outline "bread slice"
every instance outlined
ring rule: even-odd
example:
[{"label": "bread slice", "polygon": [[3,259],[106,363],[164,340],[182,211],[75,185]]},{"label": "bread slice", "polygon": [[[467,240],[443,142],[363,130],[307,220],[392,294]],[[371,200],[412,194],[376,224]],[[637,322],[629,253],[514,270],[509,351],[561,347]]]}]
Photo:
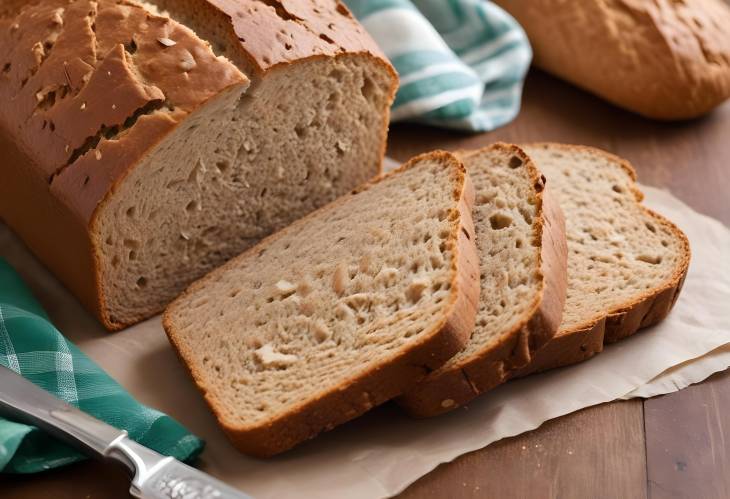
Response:
[{"label": "bread slice", "polygon": [[258,456],[273,455],[346,421],[403,392],[462,349],[473,329],[479,292],[478,267],[472,219],[473,190],[462,164],[447,152],[436,152],[414,158],[400,169],[319,210],[269,238],[192,285],[165,312],[163,322],[167,334],[227,434],[239,450]]},{"label": "bread slice", "polygon": [[544,178],[524,152],[514,145],[496,144],[477,151],[460,154],[474,185],[476,194],[474,217],[481,276],[481,296],[475,328],[467,347],[396,401],[412,415],[419,417],[433,416],[454,409],[506,380],[510,371],[528,364],[533,352],[553,337],[560,323],[566,291],[566,264],[567,254],[563,214],[551,192],[550,183],[545,184]]},{"label": "bread slice", "polygon": [[690,245],[684,233],[669,221],[642,205],[643,194],[637,189],[635,171],[627,161],[601,150],[588,147],[544,143],[525,146],[525,150],[544,174],[555,191],[565,215],[568,245],[568,290],[562,323],[556,337],[537,352],[530,364],[512,375],[519,376],[580,362],[601,351],[604,343],[612,343],[664,319],[672,308],[681,290],[690,260]]}]

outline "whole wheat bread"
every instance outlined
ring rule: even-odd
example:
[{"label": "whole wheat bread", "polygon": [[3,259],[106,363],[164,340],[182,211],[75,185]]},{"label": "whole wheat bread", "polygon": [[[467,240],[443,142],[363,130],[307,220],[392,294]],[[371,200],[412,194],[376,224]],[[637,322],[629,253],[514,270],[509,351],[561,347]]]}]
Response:
[{"label": "whole wheat bread", "polygon": [[643,194],[637,188],[635,171],[627,161],[601,150],[588,147],[543,143],[523,147],[546,177],[555,191],[566,218],[568,252],[568,289],[562,324],[554,339],[536,353],[529,365],[511,375],[518,376],[579,362],[601,351],[604,344],[617,341],[664,319],[671,309],[680,293],[690,260],[689,242],[683,232],[671,222],[642,205]]},{"label": "whole wheat bread", "polygon": [[162,0],[143,3],[132,0],[2,0],[0,18],[0,217],[18,233],[32,250],[109,329],[118,329],[158,312],[193,281],[278,229],[380,174],[389,114],[397,80],[394,70],[345,6],[336,0],[280,3],[251,0]]},{"label": "whole wheat bread", "polygon": [[442,151],[416,157],[397,171],[342,198],[281,231],[196,282],[167,308],[163,321],[166,332],[226,433],[241,451],[260,456],[273,455],[352,418],[410,388],[430,371],[439,367],[464,346],[474,326],[479,291],[478,266],[471,215],[474,194],[463,166],[455,157]]},{"label": "whole wheat bread", "polygon": [[566,261],[567,255],[564,218],[550,187],[524,152],[514,145],[496,144],[480,150],[460,154],[475,188],[474,220],[480,261],[481,295],[475,328],[467,347],[413,388],[397,399],[398,403],[412,415],[419,417],[433,416],[454,409],[507,380],[510,371],[528,364],[533,352],[553,337],[560,323],[566,291]]}]

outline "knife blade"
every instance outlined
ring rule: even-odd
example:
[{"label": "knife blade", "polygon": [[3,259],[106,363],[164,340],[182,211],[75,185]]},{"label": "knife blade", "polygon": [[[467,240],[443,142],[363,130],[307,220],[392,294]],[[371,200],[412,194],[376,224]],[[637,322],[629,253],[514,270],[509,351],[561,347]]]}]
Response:
[{"label": "knife blade", "polygon": [[241,492],[210,476],[171,457],[166,457],[130,439],[126,431],[115,428],[87,414],[37,386],[12,370],[0,365],[0,416],[32,425],[98,459],[116,460],[124,464],[133,476],[130,491],[132,496],[144,499],[252,499],[249,495]]}]

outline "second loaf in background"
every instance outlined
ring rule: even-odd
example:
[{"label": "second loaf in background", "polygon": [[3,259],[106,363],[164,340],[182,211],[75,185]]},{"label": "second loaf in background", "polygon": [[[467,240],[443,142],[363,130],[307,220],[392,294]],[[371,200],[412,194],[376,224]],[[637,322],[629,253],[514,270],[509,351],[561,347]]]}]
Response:
[{"label": "second loaf in background", "polygon": [[651,118],[670,120],[693,118],[706,113],[730,97],[730,7],[725,0],[609,0],[562,1],[558,0],[494,0],[519,21],[527,33],[533,48],[535,65],[624,108]]}]

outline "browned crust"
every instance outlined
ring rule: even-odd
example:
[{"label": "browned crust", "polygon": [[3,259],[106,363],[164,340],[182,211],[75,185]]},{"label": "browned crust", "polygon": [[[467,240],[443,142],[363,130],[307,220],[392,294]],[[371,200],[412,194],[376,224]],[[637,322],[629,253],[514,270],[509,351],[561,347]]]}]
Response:
[{"label": "browned crust", "polygon": [[[541,249],[538,255],[538,264],[543,280],[543,287],[534,298],[532,306],[521,322],[501,336],[497,345],[479,352],[447,370],[439,370],[431,374],[412,389],[397,399],[398,404],[414,417],[431,417],[453,410],[509,379],[512,371],[528,364],[534,353],[555,335],[561,320],[567,285],[567,251],[565,235],[565,221],[561,210],[549,188],[545,189],[545,180],[529,157],[515,145],[498,143],[473,153],[474,154],[496,150],[520,157],[528,170],[537,200],[535,236],[541,243]],[[468,159],[470,153],[462,153],[461,157]]]},{"label": "browned crust", "polygon": [[[674,305],[681,291],[688,270],[691,253],[689,242],[685,234],[670,221],[640,204],[644,212],[659,224],[665,226],[681,242],[683,249],[682,257],[672,275],[660,285],[637,296],[633,299],[587,320],[570,330],[561,330],[552,341],[536,353],[534,360],[529,365],[511,374],[511,378],[520,377],[533,373],[577,363],[587,359],[603,350],[603,345],[618,341],[635,333],[639,330],[656,324],[666,318]],[[578,150],[602,156],[616,163],[631,175],[631,179],[636,179],[635,170],[628,161],[596,148],[550,143],[539,143],[530,145],[536,147],[574,151]],[[632,186],[638,203],[644,198],[637,186]]]},{"label": "browned crust", "polygon": [[730,97],[730,38],[726,29],[730,24],[730,10],[723,0],[694,0],[655,2],[585,0],[573,3],[556,0],[495,0],[518,20],[525,30],[533,46],[536,65],[619,106],[651,118],[669,120],[694,118],[707,112]]},{"label": "browned crust", "polygon": [[[280,65],[287,65],[314,57],[335,57],[345,54],[368,54],[389,67],[394,76],[394,69],[376,43],[340,0],[323,0],[316,2],[293,0],[151,0],[155,4],[183,22],[201,11],[205,16],[226,31],[233,50],[229,55],[245,67],[245,71],[256,77]],[[204,38],[210,38],[204,33],[198,33]]]},{"label": "browned crust", "polygon": [[[468,340],[474,325],[479,295],[479,271],[471,212],[474,200],[473,188],[462,164],[449,153],[438,151],[416,157],[394,172],[390,173],[296,222],[293,226],[269,237],[256,246],[192,285],[166,309],[162,323],[171,342],[226,433],[237,448],[245,453],[261,457],[277,454],[359,415],[373,407],[400,394],[462,349]],[[269,421],[246,426],[226,419],[224,403],[208,391],[204,377],[188,360],[195,358],[177,334],[174,322],[175,309],[182,306],[187,297],[235,264],[282,236],[299,224],[305,224],[323,210],[337,207],[384,178],[388,178],[427,159],[443,162],[445,168],[453,168],[458,174],[455,184],[454,199],[458,201],[457,215],[453,220],[449,242],[454,249],[452,288],[451,298],[441,319],[420,335],[422,339],[408,350],[395,355],[389,362],[376,367],[364,376],[322,394],[318,398],[305,401]]]}]

